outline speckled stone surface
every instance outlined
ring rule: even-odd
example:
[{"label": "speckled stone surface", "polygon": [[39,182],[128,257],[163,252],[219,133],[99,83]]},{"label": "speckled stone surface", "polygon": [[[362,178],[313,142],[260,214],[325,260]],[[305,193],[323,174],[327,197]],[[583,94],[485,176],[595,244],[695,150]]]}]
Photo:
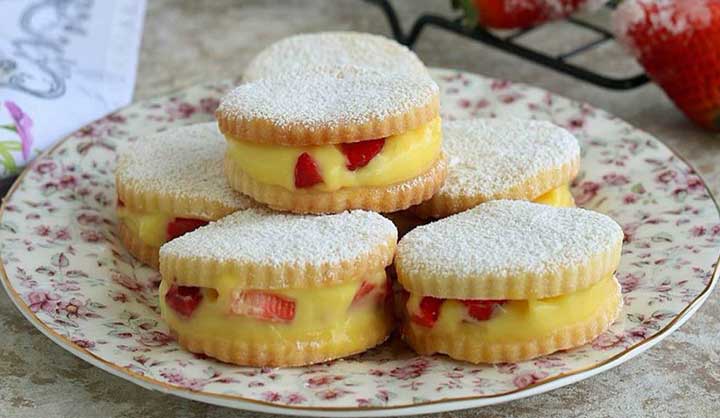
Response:
[{"label": "speckled stone surface", "polygon": [[[293,33],[343,28],[389,35],[388,25],[379,10],[360,0],[317,1],[149,0],[135,99],[140,100],[167,93],[206,80],[239,76],[247,61],[266,44]],[[606,417],[632,416],[673,417],[716,417],[720,404],[720,304],[717,291],[687,324],[654,348],[619,367],[579,383],[549,393],[502,405],[436,415],[446,417],[535,417],[539,416]],[[259,415],[216,407],[148,391],[106,373],[70,355],[37,332],[14,307],[4,292],[0,296],[0,417],[107,417],[180,418],[249,417]],[[428,65],[461,69],[491,76],[534,84],[554,92],[604,108],[662,139],[696,167],[716,196],[720,195],[720,136],[708,134],[690,125],[656,86],[648,85],[632,91],[616,92],[596,88],[436,29],[427,29],[417,45],[417,52]],[[527,43],[545,42],[549,50],[560,51],[585,35],[553,24],[528,38]],[[421,11],[448,12],[449,0],[395,0],[402,20],[407,26]],[[587,60],[615,72],[634,68],[617,49],[606,48]]]}]

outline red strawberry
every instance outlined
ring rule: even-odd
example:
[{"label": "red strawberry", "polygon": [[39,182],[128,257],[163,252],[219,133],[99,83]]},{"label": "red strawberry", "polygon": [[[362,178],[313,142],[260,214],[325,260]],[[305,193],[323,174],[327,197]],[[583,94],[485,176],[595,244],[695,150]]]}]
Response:
[{"label": "red strawberry", "polygon": [[351,303],[351,305],[355,304],[359,301],[361,300],[375,289],[375,285],[366,281],[363,281],[355,295]]},{"label": "red strawberry", "polygon": [[167,292],[165,298],[166,304],[183,317],[190,317],[202,300],[203,296],[200,287],[188,286],[180,286],[173,284]]},{"label": "red strawberry", "polygon": [[540,24],[544,22],[565,17],[579,10],[599,8],[606,0],[478,0],[454,0],[455,6],[463,8],[467,17],[472,23],[476,22],[482,26],[499,29],[515,29],[526,28]]},{"label": "red strawberry", "polygon": [[420,325],[427,327],[432,327],[438,319],[441,305],[444,301],[443,299],[427,296],[422,298],[419,305],[420,309],[420,314],[416,314],[412,316],[412,321]]},{"label": "red strawberry", "polygon": [[707,129],[720,130],[720,0],[626,0],[613,13],[613,28],[620,42],[632,52],[649,75],[667,94],[689,119]]},{"label": "red strawberry", "polygon": [[321,177],[316,161],[307,153],[302,153],[298,158],[294,171],[295,187],[300,188],[307,188],[323,182],[322,175]]},{"label": "red strawberry", "polygon": [[341,149],[347,160],[346,166],[348,170],[353,171],[366,166],[382,149],[385,143],[385,138],[378,139],[370,140],[353,143],[347,143],[341,144]]},{"label": "red strawberry", "polygon": [[468,307],[468,314],[473,318],[480,321],[484,321],[490,319],[495,308],[496,307],[507,302],[503,300],[462,300],[461,302]]},{"label": "red strawberry", "polygon": [[288,322],[292,321],[295,315],[295,300],[279,295],[267,292],[255,290],[234,291],[230,307],[230,311],[235,314],[241,315],[274,322]]},{"label": "red strawberry", "polygon": [[200,227],[208,224],[208,221],[196,219],[184,218],[176,218],[169,222],[166,228],[166,235],[168,241],[178,237],[194,230]]}]

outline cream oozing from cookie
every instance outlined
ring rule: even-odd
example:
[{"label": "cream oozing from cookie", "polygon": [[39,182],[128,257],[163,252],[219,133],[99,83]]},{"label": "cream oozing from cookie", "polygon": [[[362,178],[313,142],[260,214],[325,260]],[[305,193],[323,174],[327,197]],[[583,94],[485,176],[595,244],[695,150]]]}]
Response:
[{"label": "cream oozing from cookie", "polygon": [[[389,304],[388,280],[383,268],[356,280],[323,288],[301,289],[249,289],[236,287],[237,278],[232,275],[219,276],[212,280],[215,284],[214,288],[185,287],[179,290],[174,283],[163,280],[160,287],[160,305],[163,316],[175,331],[196,339],[213,338],[222,334],[224,338],[241,340],[248,344],[271,344],[275,341],[293,341],[305,345],[328,343],[344,346],[348,352],[361,351],[354,336],[370,328],[383,328],[387,326]],[[195,294],[191,297],[178,297],[177,293]]]},{"label": "cream oozing from cookie", "polygon": [[422,217],[442,217],[463,211],[484,202],[501,199],[513,199],[532,200],[559,207],[570,207],[575,205],[569,190],[569,184],[579,169],[580,151],[577,139],[565,129],[548,122],[506,118],[447,121],[443,125],[443,148],[448,157],[448,175],[444,185],[434,197],[414,210]]},{"label": "cream oozing from cookie", "polygon": [[[610,306],[620,306],[620,288],[616,279],[611,275],[588,287],[569,294],[541,299],[513,300],[492,300],[446,299],[429,297],[410,293],[405,306],[405,314],[408,319],[407,326],[412,327],[415,334],[450,338],[454,335],[463,335],[467,338],[476,339],[484,344],[502,344],[521,343],[538,339],[564,328],[588,321],[600,311],[606,310]],[[432,311],[427,307],[432,304]]]},{"label": "cream oozing from cookie", "polygon": [[257,182],[290,190],[310,189],[329,192],[343,188],[383,186],[400,183],[420,176],[434,166],[441,157],[442,134],[440,119],[437,113],[437,85],[426,76],[409,77],[405,75],[379,73],[368,69],[348,67],[329,74],[298,74],[263,80],[241,86],[224,98],[218,111],[219,124],[229,143],[228,162]]},{"label": "cream oozing from cookie", "polygon": [[377,69],[388,73],[395,72],[408,73],[412,75],[426,75],[427,71],[424,65],[413,52],[403,45],[385,37],[366,33],[346,31],[342,32],[326,32],[296,35],[280,40],[261,51],[248,65],[243,76],[244,81],[252,81],[263,78],[282,76],[289,73],[303,72],[315,67],[327,68],[352,65]]},{"label": "cream oozing from cookie", "polygon": [[172,130],[142,138],[121,150],[115,174],[118,197],[117,215],[120,221],[146,245],[158,248],[166,241],[237,210],[257,206],[252,200],[232,190],[223,178],[222,163],[226,147],[224,139],[214,123],[206,123]]}]

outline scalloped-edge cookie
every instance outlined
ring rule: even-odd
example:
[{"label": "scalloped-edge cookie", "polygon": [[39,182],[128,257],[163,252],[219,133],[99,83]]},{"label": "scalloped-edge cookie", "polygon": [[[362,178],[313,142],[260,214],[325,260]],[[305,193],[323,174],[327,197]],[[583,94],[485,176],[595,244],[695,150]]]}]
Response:
[{"label": "scalloped-edge cookie", "polygon": [[184,347],[234,364],[260,366],[294,366],[320,362],[361,352],[384,341],[393,327],[390,285],[385,269],[393,260],[398,232],[392,223],[375,212],[354,211],[325,216],[297,215],[274,212],[263,209],[250,209],[237,212],[167,243],[160,249],[160,304],[161,314]]},{"label": "scalloped-edge cookie", "polygon": [[448,157],[448,176],[442,188],[430,200],[410,209],[418,216],[425,218],[441,218],[469,209],[487,201],[503,199],[529,200],[560,207],[573,207],[574,201],[569,189],[570,183],[578,173],[580,162],[580,150],[577,139],[568,131],[549,122],[509,118],[479,119],[448,121],[443,122],[443,147]]},{"label": "scalloped-edge cookie", "polygon": [[350,65],[372,68],[387,72],[396,72],[428,76],[427,70],[424,65],[413,51],[393,40],[380,35],[347,31],[300,34],[282,39],[263,49],[247,66],[243,77],[243,81],[252,81],[264,78],[281,76],[290,73],[303,72],[315,67],[340,67]]},{"label": "scalloped-edge cookie", "polygon": [[226,144],[215,123],[204,123],[175,129],[141,138],[121,149],[115,175],[118,202],[117,211],[120,227],[120,238],[130,253],[148,265],[157,268],[157,253],[163,243],[210,221],[216,220],[237,210],[260,206],[255,201],[231,189],[224,177],[222,167]]},{"label": "scalloped-edge cookie", "polygon": [[334,213],[349,209],[362,209],[387,212],[398,211],[428,199],[439,189],[445,178],[445,159],[442,149],[442,135],[437,86],[430,78],[385,72],[357,67],[344,67],[330,72],[294,74],[261,80],[241,85],[224,97],[216,113],[219,126],[229,144],[225,163],[227,179],[233,188],[278,210],[300,213]]},{"label": "scalloped-edge cookie", "polygon": [[518,361],[584,344],[606,330],[618,315],[622,302],[618,283],[614,276],[620,260],[623,232],[617,223],[603,214],[576,208],[559,208],[525,201],[499,200],[482,204],[465,212],[416,228],[404,236],[399,243],[395,264],[398,280],[406,292],[403,314],[403,335],[407,342],[421,354],[444,353],[454,358],[474,362],[507,362]]}]

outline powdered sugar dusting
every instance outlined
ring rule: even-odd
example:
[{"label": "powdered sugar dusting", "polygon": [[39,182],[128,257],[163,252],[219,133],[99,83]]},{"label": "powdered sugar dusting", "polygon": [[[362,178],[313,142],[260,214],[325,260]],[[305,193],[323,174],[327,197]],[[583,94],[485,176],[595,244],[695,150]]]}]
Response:
[{"label": "powdered sugar dusting", "polygon": [[326,72],[309,72],[290,74],[274,78],[267,78],[239,86],[223,98],[218,111],[226,117],[243,120],[260,119],[267,120],[279,127],[302,127],[308,129],[332,127],[348,124],[361,124],[398,115],[428,104],[438,96],[438,87],[427,75],[414,76],[349,66]]},{"label": "powdered sugar dusting", "polygon": [[503,3],[504,9],[506,13],[517,13],[529,10],[536,10],[539,6],[548,18],[559,18],[577,11],[590,11],[597,10],[605,4],[608,0],[587,0],[575,2],[566,0],[505,0]]},{"label": "powdered sugar dusting", "polygon": [[202,199],[208,201],[215,201],[228,207],[240,209],[252,207],[257,205],[253,200],[232,190],[227,184],[223,172],[223,159],[226,147],[224,137],[219,133],[216,123],[204,123],[171,130],[143,138],[121,150],[116,174],[126,184],[134,188],[151,192],[161,192],[176,199]]},{"label": "powdered sugar dusting", "polygon": [[664,36],[678,36],[684,34],[690,34],[694,31],[707,27],[711,22],[712,18],[708,0],[624,0],[613,13],[612,23],[614,32],[619,39],[621,43],[636,53],[641,52],[643,45],[637,45],[632,36],[632,31],[639,25],[644,25],[643,30],[650,34],[660,34]]},{"label": "powdered sugar dusting", "polygon": [[572,162],[579,158],[580,151],[577,139],[566,130],[549,122],[510,118],[506,119],[481,119],[449,121],[443,123],[443,147],[449,158],[448,176],[437,196],[477,196],[490,197],[500,195],[540,173]]},{"label": "powdered sugar dusting", "polygon": [[399,244],[398,253],[407,271],[431,271],[438,277],[456,277],[468,280],[487,275],[492,275],[510,280],[519,273],[528,272],[539,274],[547,273],[577,265],[617,245],[623,238],[622,228],[613,220],[602,214],[579,208],[557,208],[525,201],[500,200],[486,203],[465,212],[417,228],[405,235]]},{"label": "powdered sugar dusting", "polygon": [[412,74],[427,74],[425,66],[411,50],[404,46],[383,36],[354,32],[323,32],[321,33],[296,35],[279,41],[266,48],[253,59],[246,69],[244,79],[249,82],[260,78],[281,76],[288,73],[303,72],[312,67],[334,67],[352,65],[378,69],[387,72],[400,72]]},{"label": "powdered sugar dusting", "polygon": [[301,266],[322,266],[329,263],[336,266],[343,262],[361,259],[375,251],[391,239],[397,239],[397,230],[392,222],[377,213],[359,210],[324,216],[294,215],[255,208],[237,212],[165,244],[160,251],[161,255],[189,256],[244,265],[249,264],[270,267]]}]

